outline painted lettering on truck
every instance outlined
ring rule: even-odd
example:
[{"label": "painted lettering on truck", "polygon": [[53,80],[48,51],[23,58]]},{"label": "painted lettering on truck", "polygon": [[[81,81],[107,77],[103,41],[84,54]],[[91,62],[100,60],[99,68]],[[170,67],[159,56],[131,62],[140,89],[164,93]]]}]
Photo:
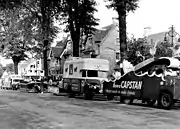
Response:
[{"label": "painted lettering on truck", "polygon": [[113,88],[117,88],[128,89],[135,89],[140,90],[142,87],[142,81],[122,81],[120,85],[113,85]]}]

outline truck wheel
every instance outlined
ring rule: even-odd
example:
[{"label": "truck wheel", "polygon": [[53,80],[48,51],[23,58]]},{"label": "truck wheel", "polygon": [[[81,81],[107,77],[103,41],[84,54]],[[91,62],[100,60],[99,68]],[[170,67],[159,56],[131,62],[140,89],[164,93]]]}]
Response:
[{"label": "truck wheel", "polygon": [[120,96],[120,103],[124,103],[125,97]]},{"label": "truck wheel", "polygon": [[68,97],[71,98],[75,97],[75,95],[72,90],[70,85],[68,85],[67,89]]},{"label": "truck wheel", "polygon": [[107,99],[109,100],[113,100],[114,98],[115,97],[111,95],[107,95]]},{"label": "truck wheel", "polygon": [[75,96],[75,94],[71,92],[72,93],[68,93],[68,97],[70,98],[74,98]]},{"label": "truck wheel", "polygon": [[146,102],[149,106],[153,106],[156,102],[156,100],[147,100]]},{"label": "truck wheel", "polygon": [[91,91],[85,90],[84,93],[84,99],[87,100],[93,100],[94,96],[94,93]]},{"label": "truck wheel", "polygon": [[172,107],[174,104],[172,95],[169,93],[161,93],[158,103],[158,106],[160,106],[160,108],[167,109],[167,110],[172,108]]}]

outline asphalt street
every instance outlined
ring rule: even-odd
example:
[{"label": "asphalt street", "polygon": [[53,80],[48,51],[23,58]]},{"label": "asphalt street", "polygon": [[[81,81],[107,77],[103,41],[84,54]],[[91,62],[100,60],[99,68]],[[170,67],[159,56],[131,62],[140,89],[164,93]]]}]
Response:
[{"label": "asphalt street", "polygon": [[63,95],[59,96],[56,96],[49,93],[39,94],[33,93],[29,93],[17,91],[12,91],[0,90],[0,129],[180,129],[180,108],[178,107],[171,110],[166,110],[158,109],[154,107],[148,107],[144,105],[137,104],[133,105],[129,105],[121,104],[117,101],[108,101],[104,99],[98,99],[93,101],[89,101],[78,98],[69,98]]}]

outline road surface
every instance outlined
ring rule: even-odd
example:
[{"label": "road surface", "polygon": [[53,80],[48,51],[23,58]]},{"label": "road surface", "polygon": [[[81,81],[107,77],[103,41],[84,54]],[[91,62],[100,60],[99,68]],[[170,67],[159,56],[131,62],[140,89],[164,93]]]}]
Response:
[{"label": "road surface", "polygon": [[115,101],[97,100],[93,101],[89,101],[78,98],[69,98],[66,96],[55,96],[49,93],[42,94],[28,93],[17,91],[10,91],[0,90],[0,129],[180,129],[180,108],[176,108],[171,110],[163,110],[155,108],[148,107],[141,105],[129,105],[121,104]]}]

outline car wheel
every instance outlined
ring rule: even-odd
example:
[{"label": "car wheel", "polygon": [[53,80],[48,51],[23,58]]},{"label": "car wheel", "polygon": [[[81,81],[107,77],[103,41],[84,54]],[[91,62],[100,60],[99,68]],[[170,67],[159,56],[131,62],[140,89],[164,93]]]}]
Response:
[{"label": "car wheel", "polygon": [[174,104],[172,95],[169,93],[161,93],[160,97],[159,98],[158,104],[160,108],[167,109],[167,110],[171,109]]}]

